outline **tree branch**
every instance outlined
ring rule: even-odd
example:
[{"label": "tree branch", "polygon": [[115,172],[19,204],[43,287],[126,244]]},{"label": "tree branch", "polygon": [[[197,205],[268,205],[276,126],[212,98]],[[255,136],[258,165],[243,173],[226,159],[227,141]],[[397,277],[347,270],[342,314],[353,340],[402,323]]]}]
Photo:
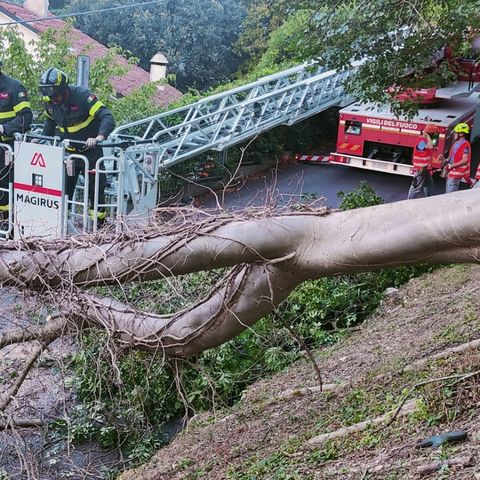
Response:
[{"label": "tree branch", "polygon": [[39,419],[13,419],[6,422],[0,422],[0,432],[11,429],[20,428],[36,428],[45,426],[45,422]]},{"label": "tree branch", "polygon": [[89,324],[98,325],[106,329],[121,341],[133,347],[149,351],[161,351],[170,357],[184,357],[221,344],[234,337],[274,309],[290,292],[299,282],[297,277],[276,267],[259,264],[237,266],[233,269],[205,299],[183,310],[170,315],[161,315],[144,313],[115,300],[100,297],[79,291],[68,304],[60,306],[62,314],[67,318],[82,316]]},{"label": "tree branch", "polygon": [[25,364],[23,369],[20,373],[14,384],[10,388],[7,393],[0,397],[0,412],[4,411],[8,406],[14,398],[24,381],[29,372],[38,358],[46,347],[46,345],[39,345],[34,349],[32,354],[29,358]]},{"label": "tree branch", "polygon": [[14,330],[8,330],[0,333],[0,349],[6,346],[36,340],[47,344],[59,337],[65,332],[67,324],[66,319],[57,314],[48,318],[46,325],[40,326],[31,326]]}]

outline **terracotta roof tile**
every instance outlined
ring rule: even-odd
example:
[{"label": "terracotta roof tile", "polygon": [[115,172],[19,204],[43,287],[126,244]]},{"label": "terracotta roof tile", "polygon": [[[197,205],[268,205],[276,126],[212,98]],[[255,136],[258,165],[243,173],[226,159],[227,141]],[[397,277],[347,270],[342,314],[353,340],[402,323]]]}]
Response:
[{"label": "terracotta roof tile", "polygon": [[[122,95],[126,95],[138,88],[149,83],[149,73],[136,65],[130,65],[127,74],[121,77],[112,77],[112,82],[116,92]],[[108,52],[108,48],[77,29],[73,29],[72,33],[74,41],[72,46],[75,54],[87,54],[93,59],[101,58]],[[39,18],[38,16],[21,6],[4,1],[0,1],[0,11],[16,19],[27,20],[31,20]],[[170,86],[165,86],[156,93],[153,98],[154,102],[158,105],[164,107],[177,100],[182,96],[181,92]],[[50,19],[28,24],[27,27],[36,32],[41,33],[52,27],[55,30],[64,28],[66,23],[59,19]],[[124,58],[119,56],[118,62],[127,66],[128,62]]]}]

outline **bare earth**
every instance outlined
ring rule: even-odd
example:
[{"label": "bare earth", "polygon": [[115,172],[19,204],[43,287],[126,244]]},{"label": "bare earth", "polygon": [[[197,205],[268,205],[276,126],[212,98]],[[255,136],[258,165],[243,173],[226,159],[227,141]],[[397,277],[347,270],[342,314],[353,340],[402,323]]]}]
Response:
[{"label": "bare earth", "polygon": [[[465,376],[480,369],[480,348],[430,361],[413,370],[405,371],[403,367],[452,347],[480,338],[480,266],[453,266],[413,280],[398,291],[388,295],[375,315],[336,345],[315,352],[325,383],[344,385],[333,392],[306,393],[299,389],[318,386],[312,364],[305,360],[297,363],[281,374],[253,385],[233,409],[195,416],[187,429],[143,467],[123,474],[121,480],[231,479],[242,480],[274,479],[278,480],[363,479],[402,480],[418,478],[468,480],[480,479],[480,374]],[[364,421],[395,410],[403,400],[417,399],[415,414],[394,420],[388,427],[374,427],[314,447],[306,443],[313,437]],[[437,449],[414,447],[418,441],[436,434],[462,429],[468,432],[468,440],[444,445]],[[461,466],[442,466],[439,472],[421,475],[421,469],[434,462],[445,462],[454,459],[464,462]]]}]

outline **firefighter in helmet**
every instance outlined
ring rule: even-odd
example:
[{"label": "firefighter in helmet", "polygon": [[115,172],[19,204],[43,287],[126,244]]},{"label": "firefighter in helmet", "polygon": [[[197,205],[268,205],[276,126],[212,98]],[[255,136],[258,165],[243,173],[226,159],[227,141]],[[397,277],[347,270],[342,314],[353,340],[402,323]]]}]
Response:
[{"label": "firefighter in helmet", "polygon": [[447,176],[446,185],[446,193],[458,191],[462,180],[463,179],[470,179],[471,157],[471,146],[468,137],[471,129],[467,123],[459,123],[453,128],[455,141],[451,148],[447,159],[442,158],[446,163]]},{"label": "firefighter in helmet", "polygon": [[[114,117],[108,108],[88,89],[80,86],[69,85],[67,74],[56,68],[50,68],[42,74],[39,86],[42,93],[45,106],[45,119],[43,129],[43,136],[54,136],[57,126],[63,139],[83,141],[84,145],[72,142],[66,147],[67,151],[83,155],[89,160],[89,189],[88,196],[90,203],[90,216],[93,216],[93,205],[95,186],[95,171],[96,161],[103,156],[103,149],[98,143],[104,141],[114,129],[115,125]],[[105,203],[106,174],[101,172],[99,177],[98,218],[99,223],[103,223],[106,214],[105,208],[100,206]],[[67,176],[66,183],[66,192],[70,199],[73,195],[79,174],[84,172],[84,163],[80,161],[75,161],[74,176]]]},{"label": "firefighter in helmet", "polygon": [[[32,119],[32,112],[29,101],[27,92],[23,85],[16,80],[5,75],[2,70],[3,62],[0,58],[0,143],[8,145],[13,148],[14,138],[14,133],[24,133],[29,130]],[[8,186],[10,177],[12,170],[12,165],[5,165],[5,149],[0,147],[0,190],[0,219],[7,219],[9,211],[9,203]]]}]

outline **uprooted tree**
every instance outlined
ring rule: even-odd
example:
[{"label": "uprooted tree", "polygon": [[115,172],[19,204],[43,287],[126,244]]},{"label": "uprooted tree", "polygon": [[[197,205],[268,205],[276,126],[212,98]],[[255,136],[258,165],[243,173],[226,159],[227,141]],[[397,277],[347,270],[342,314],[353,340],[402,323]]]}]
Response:
[{"label": "uprooted tree", "polygon": [[[143,229],[130,229],[119,235],[75,238],[58,241],[27,240],[21,243],[7,242],[0,246],[0,277],[3,285],[36,292],[56,307],[55,311],[44,325],[3,331],[0,335],[0,347],[33,341],[36,346],[22,371],[0,399],[0,411],[5,409],[20,387],[30,368],[46,346],[60,336],[94,327],[105,329],[111,337],[132,348],[158,353],[169,358],[186,357],[223,343],[237,335],[277,307],[296,286],[309,279],[379,269],[385,266],[450,263],[477,263],[480,255],[480,211],[478,207],[479,193],[474,190],[436,197],[341,212],[324,209],[284,212],[259,211],[237,216],[225,212],[216,214],[194,210],[181,210],[175,215],[158,212],[157,218]],[[223,278],[205,298],[171,315],[158,315],[138,310],[132,305],[89,292],[93,287],[151,281],[198,271],[228,268]]]}]

